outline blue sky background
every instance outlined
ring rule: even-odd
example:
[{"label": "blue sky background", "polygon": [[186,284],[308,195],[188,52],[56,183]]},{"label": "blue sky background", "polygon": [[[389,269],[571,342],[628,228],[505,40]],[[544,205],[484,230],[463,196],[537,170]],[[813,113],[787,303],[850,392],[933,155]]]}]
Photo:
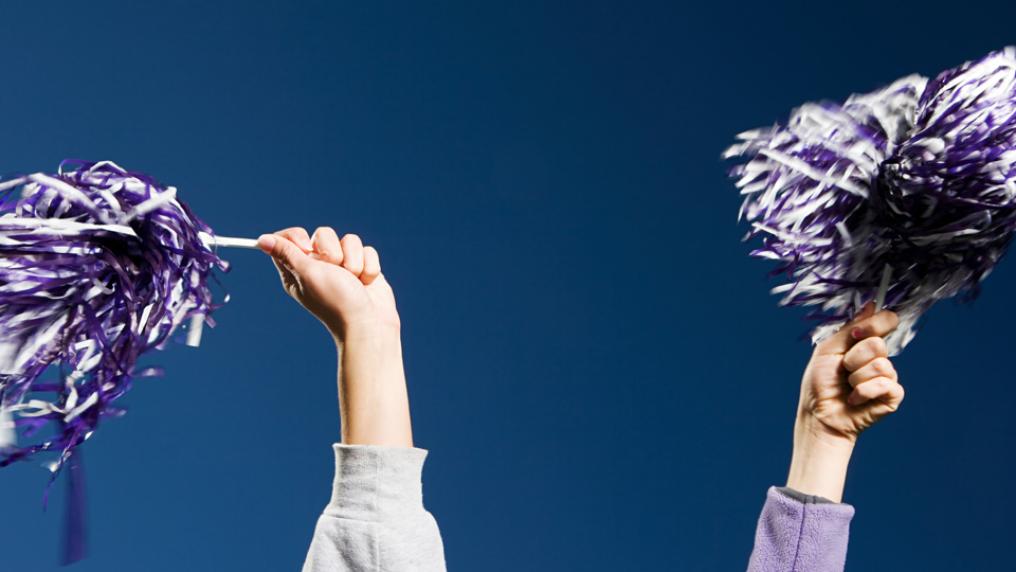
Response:
[{"label": "blue sky background", "polygon": [[[432,451],[425,474],[425,501],[441,523],[450,569],[466,571],[573,570],[736,570],[745,567],[765,489],[785,479],[799,378],[809,353],[800,312],[777,308],[763,262],[748,259],[735,216],[739,201],[718,155],[738,131],[775,122],[804,100],[847,97],[915,71],[929,75],[1015,41],[1013,4],[968,2],[948,8],[925,2],[780,3],[512,2],[97,2],[6,3],[1,9],[0,172],[51,170],[65,157],[111,159],[171,184],[219,233],[245,236],[293,225],[331,225],[377,246],[399,299],[417,443]],[[75,570],[298,570],[333,476],[330,444],[338,438],[333,349],[322,328],[283,294],[271,264],[258,252],[236,251],[225,282],[233,297],[197,350],[177,345],[148,359],[168,368],[165,378],[137,382],[126,418],[106,422],[86,446],[92,555]],[[943,303],[928,315],[916,340],[897,362],[909,394],[900,413],[861,438],[844,497],[857,507],[847,568],[864,571],[998,569],[1011,566],[1013,434],[1012,333],[1016,261],[1004,260],[974,306]],[[26,463],[0,472],[0,570],[57,570],[62,494],[42,513],[43,468]]]}]

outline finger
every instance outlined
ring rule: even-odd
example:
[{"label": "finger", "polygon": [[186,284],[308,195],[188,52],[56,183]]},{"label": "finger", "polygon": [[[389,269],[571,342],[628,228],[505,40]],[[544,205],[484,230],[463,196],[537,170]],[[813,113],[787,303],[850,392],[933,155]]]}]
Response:
[{"label": "finger", "polygon": [[280,277],[284,282],[295,277],[291,271],[282,263],[276,258],[272,258],[272,261],[279,273]]},{"label": "finger", "polygon": [[887,407],[889,411],[895,411],[904,398],[904,390],[900,384],[887,378],[877,378],[858,385],[847,398],[848,405],[856,406],[870,402],[876,401]]},{"label": "finger", "polygon": [[313,245],[309,235],[305,229],[301,227],[291,227],[274,233],[278,236],[281,236],[288,239],[305,252],[311,252],[313,249]]},{"label": "finger", "polygon": [[877,378],[882,377],[890,379],[894,381],[898,381],[898,375],[893,365],[889,359],[884,357],[879,357],[869,362],[850,374],[848,381],[851,386],[855,387],[867,381]]},{"label": "finger", "polygon": [[342,248],[338,237],[333,228],[325,226],[316,229],[311,240],[316,257],[321,260],[338,265],[342,264],[343,256]]},{"label": "finger", "polygon": [[823,354],[842,354],[854,343],[850,338],[850,333],[853,327],[874,314],[875,310],[875,306],[874,302],[869,302],[863,306],[853,319],[846,323],[834,334],[830,336],[818,344],[815,349],[816,353]]},{"label": "finger", "polygon": [[299,286],[300,282],[294,273],[291,271],[282,263],[278,259],[272,258],[273,263],[279,274],[280,280],[284,288],[288,293],[292,294],[295,292],[294,288]]},{"label": "finger", "polygon": [[277,234],[273,235],[266,234],[260,236],[258,240],[258,245],[264,252],[268,254],[292,272],[299,274],[305,269],[311,260],[308,255],[290,240]]},{"label": "finger", "polygon": [[342,266],[355,275],[359,277],[363,270],[364,266],[364,251],[362,242],[359,236],[355,234],[345,234],[340,241],[343,253],[343,259]]},{"label": "finger", "polygon": [[883,358],[888,357],[888,349],[884,339],[880,337],[869,337],[855,344],[843,357],[843,365],[846,370],[850,372],[855,372],[868,363],[878,358]]},{"label": "finger", "polygon": [[364,266],[362,274],[360,276],[361,282],[366,285],[371,284],[378,276],[381,270],[379,254],[375,248],[367,245],[364,249]]},{"label": "finger", "polygon": [[[898,319],[895,313],[885,310],[878,312],[874,312],[874,303],[869,303],[864,306],[857,316],[834,334],[824,340],[816,346],[816,354],[842,354],[849,350],[858,340],[875,335],[886,335],[894,329],[898,323]],[[854,333],[861,334],[861,337],[854,337]]]},{"label": "finger", "polygon": [[869,318],[856,324],[851,330],[851,337],[855,340],[859,340],[875,336],[884,337],[894,330],[899,325],[899,319],[896,313],[888,310],[884,310],[875,314]]},{"label": "finger", "polygon": [[870,317],[876,313],[876,305],[874,301],[870,301],[863,305],[861,309],[854,317],[851,321],[852,325],[858,323]]}]

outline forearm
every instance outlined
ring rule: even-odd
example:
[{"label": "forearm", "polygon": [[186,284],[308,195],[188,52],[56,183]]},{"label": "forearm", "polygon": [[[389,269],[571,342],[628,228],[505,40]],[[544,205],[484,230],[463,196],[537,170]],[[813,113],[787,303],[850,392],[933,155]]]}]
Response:
[{"label": "forearm", "polygon": [[800,417],[795,425],[793,454],[786,486],[808,495],[820,496],[837,503],[842,501],[847,471],[854,445],[852,441],[828,435],[816,422],[807,417]]},{"label": "forearm", "polygon": [[851,321],[817,344],[803,376],[797,417],[795,422],[793,452],[786,490],[771,488],[759,520],[754,548],[749,566],[749,572],[785,572],[792,571],[841,572],[845,561],[850,521],[854,513],[852,506],[841,503],[849,464],[858,435],[880,419],[896,410],[903,398],[903,391],[891,362],[884,339],[898,324],[898,317],[890,311],[876,311],[875,303],[868,303]]},{"label": "forearm", "polygon": [[771,488],[758,522],[754,546],[748,568],[749,572],[781,572],[803,570],[818,572],[842,572],[845,562],[849,533],[849,525],[854,513],[853,507],[841,503],[847,471],[854,444],[853,440],[836,436],[823,429],[813,417],[800,415],[795,424],[793,453],[786,489]]},{"label": "forearm", "polygon": [[402,355],[400,332],[397,327],[387,326],[349,327],[340,341],[337,337],[338,361],[338,384],[342,439],[343,444],[377,445],[395,447],[413,447],[408,397]]},{"label": "forearm", "polygon": [[311,238],[303,228],[295,227],[259,237],[258,246],[272,256],[285,290],[322,322],[332,335],[339,355],[337,380],[342,444],[335,444],[336,468],[332,499],[318,522],[304,568],[305,572],[398,572],[402,571],[443,572],[445,568],[441,541],[435,520],[422,506],[421,470],[426,452],[413,446],[398,314],[392,289],[381,271],[379,256],[375,248],[363,245],[359,235],[347,234],[340,240],[331,227],[319,227]]}]

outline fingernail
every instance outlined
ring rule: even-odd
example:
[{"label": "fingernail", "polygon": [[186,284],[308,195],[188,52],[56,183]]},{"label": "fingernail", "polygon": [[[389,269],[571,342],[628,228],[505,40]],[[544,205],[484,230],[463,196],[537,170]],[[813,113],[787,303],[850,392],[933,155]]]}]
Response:
[{"label": "fingernail", "polygon": [[270,253],[274,246],[276,242],[276,237],[272,235],[268,234],[264,234],[258,237],[257,244],[265,253]]},{"label": "fingernail", "polygon": [[854,327],[851,332],[851,335],[853,338],[858,340],[862,338],[864,332],[863,332],[862,328],[858,327]]}]

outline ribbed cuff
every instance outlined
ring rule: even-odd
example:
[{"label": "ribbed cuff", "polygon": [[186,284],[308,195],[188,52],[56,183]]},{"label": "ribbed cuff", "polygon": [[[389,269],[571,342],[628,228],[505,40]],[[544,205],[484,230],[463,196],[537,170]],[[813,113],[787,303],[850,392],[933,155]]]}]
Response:
[{"label": "ribbed cuff", "polygon": [[421,476],[427,450],[416,448],[384,447],[380,446],[333,444],[336,466],[332,497],[324,513],[336,517],[372,521],[382,520],[393,516],[423,509]]},{"label": "ribbed cuff", "polygon": [[[844,503],[836,503],[822,497],[816,497],[812,495],[805,495],[793,489],[787,489],[793,491],[796,495],[787,494],[786,487],[778,487],[772,486],[767,493],[767,504],[777,507],[779,511],[796,519],[802,515],[806,505],[808,514],[830,521],[844,522],[848,525],[856,510],[852,505]],[[813,499],[821,499],[827,502],[817,502]],[[802,500],[795,495],[803,496],[807,500]]]},{"label": "ribbed cuff", "polygon": [[820,503],[827,504],[838,504],[828,498],[816,495],[810,495],[785,486],[783,487],[775,487],[777,491],[793,499],[805,504],[816,504]]}]

